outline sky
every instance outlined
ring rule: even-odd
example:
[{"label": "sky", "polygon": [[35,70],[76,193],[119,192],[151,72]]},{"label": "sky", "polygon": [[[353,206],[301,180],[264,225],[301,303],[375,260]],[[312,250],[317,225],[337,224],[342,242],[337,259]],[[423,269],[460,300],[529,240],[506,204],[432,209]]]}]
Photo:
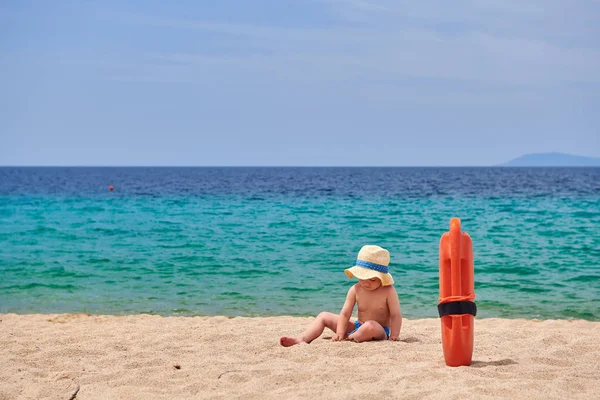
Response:
[{"label": "sky", "polygon": [[495,165],[528,153],[557,151],[600,158],[600,1],[541,0],[437,1],[369,0],[221,0],[217,1],[99,0],[56,1],[2,0],[0,4],[0,165],[287,166],[438,166]]}]

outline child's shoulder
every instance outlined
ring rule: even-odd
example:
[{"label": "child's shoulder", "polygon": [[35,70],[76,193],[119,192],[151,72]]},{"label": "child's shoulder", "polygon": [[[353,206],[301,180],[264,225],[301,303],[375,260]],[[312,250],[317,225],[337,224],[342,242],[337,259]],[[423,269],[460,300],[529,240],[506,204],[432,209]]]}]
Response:
[{"label": "child's shoulder", "polygon": [[378,290],[382,293],[396,293],[396,290],[393,285],[388,285],[386,286],[381,286],[381,287],[376,290]]},{"label": "child's shoulder", "polygon": [[396,293],[396,289],[393,285],[381,286],[373,291],[370,291],[363,289],[359,283],[357,283],[350,287],[349,291],[360,292],[384,293]]}]

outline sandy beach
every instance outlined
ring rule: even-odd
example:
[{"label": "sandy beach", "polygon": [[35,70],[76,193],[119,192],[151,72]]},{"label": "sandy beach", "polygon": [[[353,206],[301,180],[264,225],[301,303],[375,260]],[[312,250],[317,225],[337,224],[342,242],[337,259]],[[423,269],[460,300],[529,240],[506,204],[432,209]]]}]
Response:
[{"label": "sandy beach", "polygon": [[371,342],[367,343],[331,342],[328,330],[311,344],[284,348],[278,344],[279,336],[299,334],[312,318],[282,317],[258,318],[196,317],[55,315],[0,315],[0,399],[79,399],[280,398],[374,399],[391,398],[432,399],[497,399],[600,398],[600,322],[552,320],[545,321],[494,319],[476,320],[475,347],[472,367],[446,368],[442,356],[439,321],[435,319],[404,320],[400,342]]}]

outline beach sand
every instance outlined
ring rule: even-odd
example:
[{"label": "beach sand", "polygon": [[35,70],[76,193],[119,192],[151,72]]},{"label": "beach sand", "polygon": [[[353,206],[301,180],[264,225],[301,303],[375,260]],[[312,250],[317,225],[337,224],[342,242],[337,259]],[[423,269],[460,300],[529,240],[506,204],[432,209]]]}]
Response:
[{"label": "beach sand", "polygon": [[292,398],[365,399],[407,398],[414,399],[513,399],[600,398],[600,322],[555,320],[543,321],[498,319],[476,319],[474,360],[471,367],[445,367],[441,347],[439,319],[404,320],[400,342],[331,342],[329,330],[311,344],[284,348],[279,345],[279,336],[299,334],[313,318],[281,317],[259,318],[197,317],[54,315],[26,315],[0,314],[0,399],[168,399],[201,398],[288,399]]}]

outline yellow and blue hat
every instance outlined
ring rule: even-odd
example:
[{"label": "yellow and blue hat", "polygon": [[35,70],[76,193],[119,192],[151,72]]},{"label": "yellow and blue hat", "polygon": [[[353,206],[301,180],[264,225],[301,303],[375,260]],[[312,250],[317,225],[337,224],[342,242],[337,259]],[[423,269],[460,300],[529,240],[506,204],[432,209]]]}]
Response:
[{"label": "yellow and blue hat", "polygon": [[356,277],[358,279],[365,280],[375,278],[379,278],[384,286],[392,285],[394,281],[388,270],[388,266],[390,261],[390,253],[385,249],[379,246],[373,245],[366,245],[361,248],[358,254],[355,266],[344,271],[346,275],[350,278]]}]

